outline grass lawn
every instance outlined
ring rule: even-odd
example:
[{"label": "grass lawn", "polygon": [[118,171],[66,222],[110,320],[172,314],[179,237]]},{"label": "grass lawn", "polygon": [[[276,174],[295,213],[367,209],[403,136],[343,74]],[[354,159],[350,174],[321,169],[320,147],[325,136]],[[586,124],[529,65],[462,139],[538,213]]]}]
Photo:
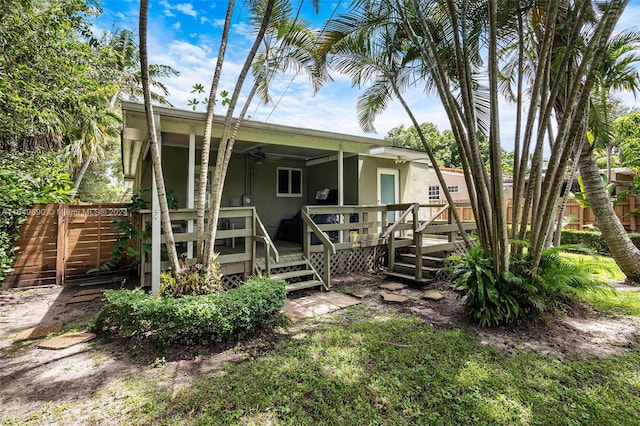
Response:
[{"label": "grass lawn", "polygon": [[[640,292],[632,291],[608,292],[589,292],[583,295],[583,300],[599,312],[604,314],[640,316]],[[606,282],[619,281],[624,281],[625,277],[611,257],[585,255],[570,253],[563,253],[563,256],[568,258],[591,271],[593,275]]]},{"label": "grass lawn", "polygon": [[[407,313],[382,312],[369,306],[360,305],[280,331],[282,337],[249,342],[246,357],[178,387],[169,385],[176,372],[159,360],[148,367],[150,374],[123,377],[79,404],[85,407],[81,423],[226,425],[234,424],[347,425],[432,425],[520,425],[640,425],[640,346],[637,341],[621,355],[603,357],[575,354],[564,357],[527,350],[506,351],[483,345],[475,335],[462,329],[434,326]],[[599,295],[586,294],[584,299],[602,313],[640,316],[639,293],[617,295],[607,291]],[[5,419],[5,424],[78,423],[78,404],[63,404],[49,407],[19,419]]]}]

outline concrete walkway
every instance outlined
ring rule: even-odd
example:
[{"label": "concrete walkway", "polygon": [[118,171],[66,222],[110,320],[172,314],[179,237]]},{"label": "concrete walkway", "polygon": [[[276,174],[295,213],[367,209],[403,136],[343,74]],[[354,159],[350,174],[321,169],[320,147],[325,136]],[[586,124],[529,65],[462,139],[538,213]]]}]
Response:
[{"label": "concrete walkway", "polygon": [[294,322],[335,311],[346,307],[361,303],[361,301],[346,295],[331,291],[293,299],[287,299],[281,311]]}]

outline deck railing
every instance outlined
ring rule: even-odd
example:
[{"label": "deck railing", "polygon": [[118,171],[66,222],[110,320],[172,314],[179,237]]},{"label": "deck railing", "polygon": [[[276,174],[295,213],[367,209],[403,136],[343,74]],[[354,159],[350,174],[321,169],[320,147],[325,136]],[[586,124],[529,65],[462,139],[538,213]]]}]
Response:
[{"label": "deck railing", "polygon": [[[252,263],[251,269],[255,271],[255,261],[256,257],[254,239],[256,235],[256,213],[254,207],[221,207],[216,240],[216,249],[220,254],[217,259],[223,267],[223,273],[232,273],[241,272],[230,269],[226,265],[245,263]],[[187,253],[188,263],[195,263],[195,244],[197,237],[193,224],[197,217],[197,209],[180,209],[171,211],[171,220],[175,239],[179,253]],[[145,284],[145,275],[151,271],[152,266],[147,260],[148,255],[143,251],[141,255],[141,267],[140,272],[141,286]],[[142,210],[140,214],[142,230],[152,221],[152,210]],[[169,261],[160,261],[160,270],[169,270]],[[166,243],[163,234],[160,239],[160,244]],[[151,244],[151,237],[144,242]],[[209,212],[204,212],[206,217]]]},{"label": "deck railing", "polygon": [[[313,253],[323,253],[323,273],[326,285],[330,286],[331,256],[340,250],[388,245],[389,267],[395,262],[395,249],[415,244],[419,253],[425,236],[444,238],[451,242],[456,238],[457,229],[445,204],[419,204],[415,203],[365,206],[305,206],[301,213],[303,224],[303,251],[308,260]],[[216,251],[220,253],[218,260],[222,266],[224,274],[256,272],[257,243],[264,244],[267,271],[271,260],[279,261],[279,253],[256,212],[255,207],[221,207],[216,242]],[[180,253],[187,253],[188,262],[194,262],[196,234],[194,227],[197,213],[196,209],[181,209],[170,212],[175,239]],[[147,261],[148,254],[141,252],[141,284],[144,285],[147,273],[151,272],[153,266]],[[140,213],[141,230],[152,222],[152,211],[143,209]],[[160,261],[159,270],[169,269],[168,262]],[[465,229],[474,229],[474,223],[465,222]],[[165,244],[165,238],[161,235],[159,244]]]}]

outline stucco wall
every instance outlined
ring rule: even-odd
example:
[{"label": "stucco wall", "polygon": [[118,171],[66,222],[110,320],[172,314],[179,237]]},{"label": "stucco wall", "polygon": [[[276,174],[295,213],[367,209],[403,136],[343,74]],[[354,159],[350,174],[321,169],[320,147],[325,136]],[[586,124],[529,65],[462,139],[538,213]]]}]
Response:
[{"label": "stucco wall", "polygon": [[426,164],[411,162],[396,164],[393,160],[370,157],[361,157],[359,186],[360,196],[360,204],[365,205],[374,205],[378,203],[378,192],[377,183],[378,169],[382,168],[395,170],[399,170],[399,203],[426,203],[427,199],[427,194],[426,189],[428,185],[428,167]]},{"label": "stucco wall", "polygon": [[[456,172],[442,171],[443,176],[448,186],[452,186],[457,185],[460,190],[456,193],[452,192],[451,195],[454,201],[457,200],[462,200],[466,201],[469,200],[469,193],[462,172]],[[428,173],[428,185],[431,185],[440,187],[440,199],[445,200],[444,194],[437,178],[436,172],[432,169]]]},{"label": "stucco wall", "polygon": [[[282,219],[294,216],[306,203],[307,192],[306,187],[307,176],[305,170],[305,162],[300,160],[293,160],[283,159],[273,160],[269,159],[261,165],[251,164],[252,169],[251,173],[252,181],[252,203],[256,208],[257,212],[271,236],[275,237],[278,225]],[[302,175],[302,184],[303,192],[301,197],[277,197],[277,167],[299,168],[303,170]]]}]

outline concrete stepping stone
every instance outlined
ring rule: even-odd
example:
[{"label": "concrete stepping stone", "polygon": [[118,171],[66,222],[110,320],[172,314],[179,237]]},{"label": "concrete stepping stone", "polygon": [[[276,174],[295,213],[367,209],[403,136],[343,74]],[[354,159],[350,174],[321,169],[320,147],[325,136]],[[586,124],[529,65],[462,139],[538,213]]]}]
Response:
[{"label": "concrete stepping stone", "polygon": [[327,293],[321,293],[316,296],[340,309],[355,305],[362,302],[349,296],[335,292],[331,292]]},{"label": "concrete stepping stone", "polygon": [[38,348],[47,349],[51,349],[56,350],[65,349],[74,345],[86,342],[92,340],[97,336],[95,334],[86,332],[69,332],[64,334],[63,334],[44,341],[38,344]]},{"label": "concrete stepping stone", "polygon": [[304,319],[313,317],[331,312],[360,303],[361,301],[345,295],[334,292],[320,293],[295,299],[290,299],[286,300],[285,304],[281,310],[282,313],[288,317],[294,322]]},{"label": "concrete stepping stone", "polygon": [[427,290],[422,293],[421,297],[424,299],[428,299],[436,301],[438,301],[444,298],[444,297],[439,291],[435,290],[431,289],[433,290]]},{"label": "concrete stepping stone", "polygon": [[29,340],[38,339],[46,336],[51,333],[56,333],[62,329],[62,323],[54,323],[52,324],[41,325],[24,330],[18,334],[14,340],[14,342],[19,342]]},{"label": "concrete stepping stone", "polygon": [[74,296],[66,302],[67,305],[71,304],[80,303],[91,301],[96,299],[100,297],[100,294],[87,294],[89,295]]},{"label": "concrete stepping stone", "polygon": [[410,300],[410,298],[405,296],[389,293],[382,293],[382,298],[385,303],[394,304],[403,304]]},{"label": "concrete stepping stone", "polygon": [[369,288],[365,287],[354,289],[348,291],[349,294],[360,299],[363,299],[368,296],[375,293],[374,291]]},{"label": "concrete stepping stone", "polygon": [[404,289],[408,287],[406,284],[394,283],[387,283],[379,285],[379,288],[391,291],[396,291]]}]

